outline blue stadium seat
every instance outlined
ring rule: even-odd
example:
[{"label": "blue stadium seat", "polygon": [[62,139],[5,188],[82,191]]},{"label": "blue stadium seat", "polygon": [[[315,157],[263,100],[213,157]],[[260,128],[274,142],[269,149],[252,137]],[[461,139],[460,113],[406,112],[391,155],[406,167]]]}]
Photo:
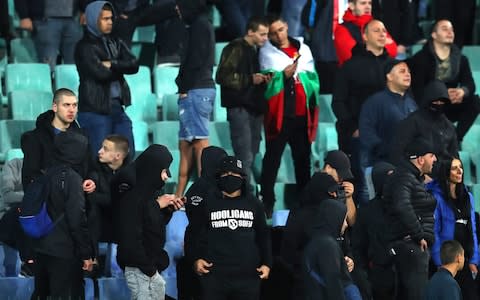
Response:
[{"label": "blue stadium seat", "polygon": [[2,299],[23,300],[28,300],[30,299],[34,289],[34,278],[32,277],[27,278],[17,277],[4,277],[0,279],[0,294]]},{"label": "blue stadium seat", "polygon": [[333,112],[331,104],[332,104],[332,94],[322,94],[320,95],[319,108],[320,111],[319,116],[319,122],[333,123],[337,121],[336,117]]},{"label": "blue stadium seat", "polygon": [[9,107],[11,111],[12,118],[15,120],[36,120],[39,115],[47,110],[51,109],[52,105],[53,94],[50,92],[37,91],[29,90],[16,90],[9,93],[8,98]]},{"label": "blue stadium seat", "polygon": [[99,299],[104,300],[131,300],[131,294],[126,282],[124,278],[99,278],[97,279],[99,291]]},{"label": "blue stadium seat", "polygon": [[15,63],[37,63],[39,62],[34,43],[31,37],[25,37],[23,38],[15,38],[10,41],[11,53],[11,61]]},{"label": "blue stadium seat", "polygon": [[156,95],[150,94],[138,98],[134,100],[130,106],[126,107],[125,111],[132,121],[143,121],[150,125],[157,121],[157,108]]},{"label": "blue stadium seat", "polygon": [[85,300],[93,300],[95,299],[94,290],[94,283],[92,279],[90,278],[84,278],[85,286]]},{"label": "blue stadium seat", "polygon": [[272,215],[272,227],[283,226],[285,226],[287,222],[289,214],[290,211],[285,209],[278,209],[280,210],[275,210]]},{"label": "blue stadium seat", "polygon": [[153,124],[153,143],[165,145],[170,150],[174,149],[178,149],[178,144],[179,140],[178,139],[179,125],[178,121],[160,121]]},{"label": "blue stadium seat", "polygon": [[142,121],[134,121],[132,122],[135,150],[136,152],[140,151],[144,151],[149,145],[148,132],[149,128],[147,123]]},{"label": "blue stadium seat", "polygon": [[165,121],[175,121],[179,119],[178,110],[178,100],[179,96],[176,94],[165,94],[164,96],[163,94],[162,107],[162,120]]},{"label": "blue stadium seat", "polygon": [[323,156],[325,152],[338,149],[338,139],[337,134],[334,123],[329,123],[319,122],[318,126],[316,138],[312,146],[312,156],[314,161],[317,160],[323,162]]},{"label": "blue stadium seat", "polygon": [[209,145],[217,146],[222,148],[229,153],[233,153],[233,149],[231,143],[229,124],[228,122],[210,122],[209,127]]},{"label": "blue stadium seat", "polygon": [[154,92],[156,95],[159,106],[163,104],[161,102],[164,94],[176,94],[178,89],[175,81],[179,71],[179,66],[164,66],[160,65],[154,68]]},{"label": "blue stadium seat", "polygon": [[48,64],[32,63],[20,63],[16,64],[8,64],[6,68],[5,77],[6,94],[7,94],[15,90],[31,90],[48,92],[52,93],[52,86],[50,68]]},{"label": "blue stadium seat", "polygon": [[79,82],[79,75],[76,66],[73,64],[63,64],[61,65],[56,65],[54,71],[54,79],[55,89],[63,88],[67,88],[71,90],[78,95]]}]

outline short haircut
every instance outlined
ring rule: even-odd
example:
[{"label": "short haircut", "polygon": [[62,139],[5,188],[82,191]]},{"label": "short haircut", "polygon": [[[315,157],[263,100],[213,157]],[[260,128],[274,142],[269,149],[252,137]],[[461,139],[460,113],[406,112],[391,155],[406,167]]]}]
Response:
[{"label": "short haircut", "polygon": [[76,97],[75,93],[71,90],[67,88],[60,88],[55,91],[53,97],[53,102],[58,105],[63,96],[72,96]]},{"label": "short haircut", "polygon": [[370,21],[365,24],[364,29],[364,33],[367,33],[368,31],[368,29],[371,23],[375,22],[379,22],[383,24],[383,22],[381,20],[377,19],[371,19]]},{"label": "short haircut", "polygon": [[433,33],[437,31],[438,30],[438,26],[440,22],[447,21],[451,23],[451,21],[447,19],[437,19],[439,20],[435,20],[431,27],[431,31],[429,32]]},{"label": "short haircut", "polygon": [[261,25],[267,27],[268,29],[269,23],[265,17],[259,16],[254,16],[250,18],[249,19],[246,26],[246,32],[248,32],[250,30],[254,32],[256,32]]},{"label": "short haircut", "polygon": [[268,15],[266,19],[267,19],[267,20],[268,25],[272,25],[271,24],[276,22],[279,21],[286,23],[287,23],[280,15],[276,14],[270,14],[272,15]]},{"label": "short haircut", "polygon": [[104,139],[114,143],[115,147],[115,150],[123,153],[125,157],[129,154],[129,142],[127,138],[125,136],[116,134],[111,134],[113,135],[109,135]]},{"label": "short haircut", "polygon": [[449,264],[454,263],[457,256],[463,254],[461,253],[465,253],[463,248],[459,242],[455,240],[448,240],[444,242],[443,242],[441,246],[440,253],[440,258],[442,265],[446,265]]},{"label": "short haircut", "polygon": [[102,10],[112,11],[113,13],[113,8],[111,4],[110,3],[106,3],[102,6]]}]

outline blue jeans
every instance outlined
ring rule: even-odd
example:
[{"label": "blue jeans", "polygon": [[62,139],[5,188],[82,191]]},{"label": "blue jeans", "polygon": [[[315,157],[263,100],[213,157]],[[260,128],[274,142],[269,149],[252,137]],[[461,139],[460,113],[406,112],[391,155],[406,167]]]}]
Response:
[{"label": "blue jeans", "polygon": [[131,292],[132,299],[137,300],[165,300],[165,281],[161,275],[157,272],[151,277],[148,276],[138,269],[139,268],[125,266],[125,278],[128,286]]},{"label": "blue jeans", "polygon": [[253,0],[222,0],[218,5],[219,10],[222,16],[223,21],[227,23],[228,31],[236,37],[240,37],[245,34],[246,26],[248,20],[251,16],[253,8]]},{"label": "blue jeans", "polygon": [[4,244],[0,244],[0,260],[3,264],[0,264],[0,277],[18,277],[20,270],[20,262],[19,255],[18,251]]},{"label": "blue jeans", "polygon": [[295,37],[303,35],[303,27],[301,23],[301,14],[303,8],[307,2],[307,0],[282,0],[282,16],[285,20],[288,25],[288,29],[289,35]]},{"label": "blue jeans", "polygon": [[201,89],[193,89],[188,91],[187,96],[178,100],[180,128],[179,131],[179,139],[190,142],[197,139],[207,139],[209,135],[209,122],[213,108],[216,93],[214,88],[205,88]]},{"label": "blue jeans", "polygon": [[79,22],[76,18],[46,18],[48,19],[34,20],[33,23],[34,29],[33,38],[39,61],[50,65],[52,72],[56,63],[58,54],[60,53],[63,59],[63,63],[68,64],[74,64],[74,52],[76,44],[83,36],[82,28]]},{"label": "blue jeans", "polygon": [[91,112],[82,112],[78,113],[78,121],[81,127],[85,129],[89,139],[90,147],[94,157],[97,157],[98,151],[101,147],[104,139],[109,135],[114,134],[124,135],[129,141],[130,153],[131,158],[135,152],[134,142],[132,128],[132,123],[130,119],[125,113],[123,108],[118,101],[114,101],[112,105],[111,113],[107,115]]},{"label": "blue jeans", "polygon": [[235,156],[243,162],[244,169],[247,175],[247,182],[249,182],[249,190],[253,191],[253,187],[251,185],[252,164],[255,157],[259,150],[259,146],[261,139],[261,131],[263,119],[263,115],[254,115],[250,113],[245,109],[240,107],[235,108],[227,108],[227,119],[229,122],[231,141]]}]

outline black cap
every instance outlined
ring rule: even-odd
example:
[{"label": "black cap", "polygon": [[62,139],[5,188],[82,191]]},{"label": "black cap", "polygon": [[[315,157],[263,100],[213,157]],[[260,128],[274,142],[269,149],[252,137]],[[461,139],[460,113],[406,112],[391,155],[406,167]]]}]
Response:
[{"label": "black cap", "polygon": [[343,180],[353,179],[354,177],[351,171],[351,167],[349,158],[348,157],[343,151],[339,150],[334,150],[328,152],[324,161],[326,165],[327,164],[329,165],[333,168],[336,169],[337,173],[341,178]]},{"label": "black cap", "polygon": [[428,140],[424,138],[416,138],[407,145],[406,150],[406,157],[409,159],[414,159],[424,155],[428,153],[432,153],[435,154],[435,150],[433,144]]},{"label": "black cap", "polygon": [[405,63],[405,61],[394,59],[390,59],[389,61],[388,59],[384,66],[384,73],[385,77],[388,73],[390,73],[393,68],[397,65],[401,63]]},{"label": "black cap", "polygon": [[243,165],[242,161],[233,156],[226,156],[220,163],[218,171],[218,174],[221,174],[225,173],[230,172],[242,175],[242,176],[246,176],[246,174],[243,168]]}]

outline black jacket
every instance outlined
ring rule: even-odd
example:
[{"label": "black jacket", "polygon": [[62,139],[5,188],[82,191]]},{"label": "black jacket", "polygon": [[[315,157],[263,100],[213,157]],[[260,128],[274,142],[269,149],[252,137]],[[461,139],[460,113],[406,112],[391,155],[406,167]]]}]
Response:
[{"label": "black jacket", "polygon": [[215,88],[213,76],[215,37],[213,27],[204,15],[200,15],[193,19],[188,29],[188,39],[185,53],[182,55],[180,68],[176,81],[179,93],[187,93],[190,89],[211,88]]},{"label": "black jacket", "polygon": [[359,127],[359,118],[362,105],[369,96],[384,89],[386,80],[384,73],[384,65],[391,59],[385,49],[382,55],[376,56],[371,52],[366,50],[363,45],[357,45],[352,50],[353,56],[338,70],[333,93],[332,108],[338,120],[336,125],[339,137],[340,149],[344,145],[344,141],[347,141]]},{"label": "black jacket", "polygon": [[429,107],[431,102],[440,98],[444,98],[446,91],[444,87],[440,86],[441,82],[437,81],[427,85],[421,107],[416,111],[412,113],[405,119],[399,122],[397,125],[394,138],[392,140],[390,152],[390,161],[395,164],[403,160],[406,147],[415,139],[420,137],[431,142],[436,150],[436,156],[439,161],[453,157],[458,157],[459,150],[455,128],[443,113],[439,114],[432,111]]},{"label": "black jacket", "polygon": [[34,241],[34,247],[36,252],[46,254],[52,256],[70,259],[76,257],[86,260],[94,257],[93,245],[89,234],[85,211],[85,199],[82,184],[82,177],[74,170],[74,166],[81,163],[88,151],[87,137],[76,133],[66,132],[62,132],[55,137],[55,151],[53,155],[54,164],[54,168],[60,167],[50,179],[50,198],[46,201],[47,209],[52,220],[57,220],[64,212],[64,217],[59,221],[48,235]]},{"label": "black jacket", "polygon": [[[79,103],[78,107],[80,112],[93,112],[103,114],[109,114],[111,110],[110,86],[112,82],[119,81],[121,92],[121,103],[126,106],[131,105],[131,95],[128,85],[123,76],[125,74],[133,74],[138,72],[139,65],[137,60],[123,41],[117,38],[111,36],[107,37],[97,37],[85,29],[83,38],[77,43],[75,51],[75,61],[80,78],[79,93]],[[111,68],[107,68],[102,65],[101,61],[111,61]]]},{"label": "black jacket", "polygon": [[234,40],[227,45],[223,50],[220,62],[216,74],[216,81],[221,87],[221,100],[222,106],[227,108],[238,107],[242,107],[253,113],[264,113],[266,110],[266,103],[263,95],[264,89],[264,85],[254,85],[252,75],[259,72],[260,68],[258,58],[258,53],[256,47],[249,45],[243,37]]},{"label": "black jacket", "polygon": [[[35,178],[42,174],[45,169],[53,164],[54,160],[53,160],[55,129],[51,124],[54,117],[54,112],[50,110],[41,114],[37,117],[35,129],[24,133],[21,138],[21,147],[24,154],[24,160],[22,168],[22,183],[24,187]],[[81,164],[81,169],[77,171],[83,179],[92,174],[87,174],[90,167],[90,157],[87,157]],[[74,131],[83,134],[83,130],[81,130],[76,122],[73,122],[68,129],[68,131]]]},{"label": "black jacket", "polygon": [[[407,60],[412,76],[411,86],[415,100],[420,104],[420,100],[423,98],[424,92],[423,90],[427,84],[436,78],[436,71],[438,63],[436,54],[433,49],[432,41],[430,40],[424,47],[411,58]],[[465,90],[465,94],[464,101],[471,101],[476,89],[469,62],[466,56],[462,55],[460,49],[456,46],[452,44],[450,56],[450,60],[452,72],[450,78],[443,80],[447,86],[447,88],[455,88],[460,87]]]},{"label": "black jacket", "polygon": [[173,158],[167,148],[161,145],[155,144],[150,146],[132,163],[121,170],[113,181],[112,186],[112,205],[114,232],[114,237],[118,244],[117,260],[122,269],[127,266],[139,268],[144,273],[149,276],[153,276],[156,271],[160,272],[168,266],[169,262],[167,252],[163,249],[166,237],[166,225],[170,220],[172,211],[168,208],[161,209],[156,200],[159,191],[165,184],[160,178],[161,170],[169,168]]},{"label": "black jacket", "polygon": [[[33,20],[39,19],[43,19],[45,17],[44,12],[45,3],[44,0],[14,0],[15,9],[17,12],[20,19],[29,18]],[[78,10],[72,15],[75,16],[77,11],[84,11],[86,4],[87,0],[78,0],[76,4],[74,0],[74,6]]]},{"label": "black jacket", "polygon": [[330,199],[326,199],[319,204],[318,209],[319,217],[314,236],[307,244],[301,257],[302,265],[302,276],[303,276],[305,299],[345,299],[344,292],[344,287],[352,282],[345,262],[343,252],[336,239],[340,235],[342,226],[347,212],[346,206],[338,200]]},{"label": "black jacket", "polygon": [[395,173],[389,178],[384,188],[383,209],[385,213],[389,231],[387,234],[390,241],[402,240],[408,236],[417,244],[422,239],[426,240],[429,246],[433,245],[434,239],[434,233],[433,229],[434,223],[434,212],[436,205],[436,201],[432,195],[426,191],[423,181],[424,177],[420,175],[420,170],[409,161],[404,159],[397,168]]}]

